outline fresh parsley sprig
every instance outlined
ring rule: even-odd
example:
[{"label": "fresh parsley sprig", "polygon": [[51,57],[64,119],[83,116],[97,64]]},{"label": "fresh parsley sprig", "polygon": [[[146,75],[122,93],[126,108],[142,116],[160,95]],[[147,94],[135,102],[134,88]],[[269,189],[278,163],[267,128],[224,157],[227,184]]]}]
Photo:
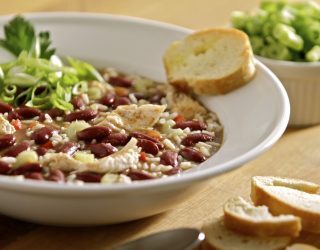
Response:
[{"label": "fresh parsley sprig", "polygon": [[55,49],[50,47],[51,43],[50,39],[50,35],[48,31],[41,32],[37,35],[32,24],[21,16],[19,15],[11,20],[8,24],[4,26],[4,30],[5,38],[0,40],[0,45],[5,48],[16,56],[18,56],[23,51],[27,51],[31,53],[36,53],[37,57],[48,59],[55,53]]}]

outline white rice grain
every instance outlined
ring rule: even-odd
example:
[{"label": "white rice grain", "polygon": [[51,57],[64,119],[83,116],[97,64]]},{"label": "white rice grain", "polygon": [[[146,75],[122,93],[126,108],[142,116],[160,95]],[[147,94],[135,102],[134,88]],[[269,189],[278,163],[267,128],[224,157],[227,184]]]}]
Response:
[{"label": "white rice grain", "polygon": [[146,160],[149,162],[157,163],[160,162],[160,157],[146,157]]},{"label": "white rice grain", "polygon": [[180,167],[182,168],[180,169],[186,170],[192,168],[194,165],[190,162],[181,162]]},{"label": "white rice grain", "polygon": [[138,102],[138,101],[134,94],[132,93],[130,93],[129,96],[130,101],[135,104],[139,103]]},{"label": "white rice grain", "polygon": [[173,142],[172,144],[172,141],[166,138],[166,139],[163,140],[164,146],[168,149],[175,150],[176,146],[175,146]]},{"label": "white rice grain", "polygon": [[211,155],[209,150],[207,150],[209,149],[203,146],[202,145],[199,149],[200,152],[207,157]]}]

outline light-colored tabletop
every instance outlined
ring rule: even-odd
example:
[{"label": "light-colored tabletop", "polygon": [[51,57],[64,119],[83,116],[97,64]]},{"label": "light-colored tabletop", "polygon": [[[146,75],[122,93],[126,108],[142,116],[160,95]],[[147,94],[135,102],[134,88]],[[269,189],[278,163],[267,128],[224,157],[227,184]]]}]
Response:
[{"label": "light-colored tabletop", "polygon": [[[221,214],[221,207],[228,198],[238,195],[248,197],[250,190],[250,177],[256,175],[275,175],[300,178],[320,183],[320,126],[287,130],[284,136],[267,152],[253,161],[236,170],[212,179],[208,186],[185,202],[168,212],[138,221],[116,225],[85,228],[65,228],[37,225],[16,220],[0,215],[0,249],[9,250],[25,249],[40,250],[62,249],[66,250],[73,249],[103,250],[122,242],[148,234],[153,232],[180,227],[198,227],[211,216]],[[257,8],[259,0],[245,0],[241,1],[229,0],[96,0],[0,0],[0,14],[12,14],[28,12],[51,11],[73,11],[110,13],[135,16],[163,21],[195,29],[227,25],[229,21],[229,15],[232,10],[245,10]],[[308,242],[320,247],[320,235],[303,234],[297,241]]]}]

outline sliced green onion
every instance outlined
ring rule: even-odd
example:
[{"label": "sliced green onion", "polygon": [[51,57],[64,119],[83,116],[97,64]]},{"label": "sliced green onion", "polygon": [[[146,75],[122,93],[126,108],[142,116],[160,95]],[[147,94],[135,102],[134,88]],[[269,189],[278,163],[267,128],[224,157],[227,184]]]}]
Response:
[{"label": "sliced green onion", "polygon": [[72,94],[74,95],[78,95],[82,93],[86,93],[88,90],[88,85],[86,81],[81,81],[79,82],[73,86],[72,90]]},{"label": "sliced green onion", "polygon": [[67,59],[69,63],[77,72],[80,77],[84,80],[97,80],[100,82],[105,82],[104,78],[103,78],[97,70],[90,64],[86,62],[79,60],[73,59],[75,58],[68,57]]},{"label": "sliced green onion", "polygon": [[23,103],[27,102],[30,98],[32,89],[30,88],[28,88],[22,92],[18,94],[19,95],[15,97],[14,102],[15,106],[19,106],[22,102]]},{"label": "sliced green onion", "polygon": [[11,95],[15,95],[16,91],[17,93],[17,89],[16,85],[9,85],[5,86],[3,90],[6,94]]},{"label": "sliced green onion", "polygon": [[55,107],[62,110],[73,110],[73,105],[70,103],[59,98],[56,93],[52,93],[51,97],[50,95],[50,100],[53,105],[53,107]]}]

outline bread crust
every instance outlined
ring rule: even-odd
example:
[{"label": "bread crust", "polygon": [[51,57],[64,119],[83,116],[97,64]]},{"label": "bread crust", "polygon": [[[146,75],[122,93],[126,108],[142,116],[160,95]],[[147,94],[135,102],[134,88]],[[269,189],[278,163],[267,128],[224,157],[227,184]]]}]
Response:
[{"label": "bread crust", "polygon": [[202,249],[207,250],[255,250],[259,249],[268,250],[283,250],[291,241],[291,237],[257,237],[240,234],[229,230],[225,227],[223,222],[223,218],[213,218],[210,223],[207,223],[203,225],[202,229],[206,236],[205,242],[202,245]]},{"label": "bread crust", "polygon": [[294,244],[287,247],[286,250],[318,250],[320,249],[313,246],[305,244],[297,243],[298,244]]},{"label": "bread crust", "polygon": [[270,236],[282,236],[297,237],[301,230],[301,220],[299,217],[291,216],[273,217],[265,206],[261,207],[255,207],[252,203],[248,202],[241,197],[235,197],[227,201],[224,206],[224,223],[227,228],[238,232],[250,235],[263,237]]},{"label": "bread crust", "polygon": [[177,43],[173,43],[166,52],[163,59],[165,68],[167,74],[168,82],[180,90],[186,92],[191,92],[202,95],[210,95],[225,94],[242,86],[249,82],[255,76],[255,68],[252,49],[247,35],[243,32],[235,29],[218,28],[216,29],[207,29],[196,32],[185,38],[182,42],[190,40],[201,40],[201,37],[205,35],[210,36],[231,36],[236,36],[243,43],[244,49],[241,54],[242,64],[237,69],[232,72],[225,73],[224,77],[218,78],[211,78],[203,79],[199,77],[186,78],[188,77],[179,78],[175,77],[172,62],[170,57],[172,57],[171,52],[177,46]]},{"label": "bread crust", "polygon": [[[263,185],[259,180],[258,176],[252,178],[251,187],[251,198],[255,205],[266,205],[269,209],[272,214],[276,215],[287,214],[291,214],[297,216],[301,218],[302,226],[302,230],[314,233],[320,233],[320,211],[314,211],[303,209],[296,207],[292,204],[290,204],[290,201],[286,201],[278,197],[269,190],[267,185]],[[303,187],[296,189],[301,191]],[[293,189],[293,187],[289,187]],[[317,196],[317,194],[313,194]],[[319,205],[320,208],[320,202]]]},{"label": "bread crust", "polygon": [[286,236],[295,237],[299,236],[301,228],[301,220],[298,218],[295,220],[280,221],[278,222],[270,221],[256,222],[244,219],[239,216],[237,217],[229,213],[224,213],[224,220],[225,226],[231,230],[250,235],[259,236]]}]

